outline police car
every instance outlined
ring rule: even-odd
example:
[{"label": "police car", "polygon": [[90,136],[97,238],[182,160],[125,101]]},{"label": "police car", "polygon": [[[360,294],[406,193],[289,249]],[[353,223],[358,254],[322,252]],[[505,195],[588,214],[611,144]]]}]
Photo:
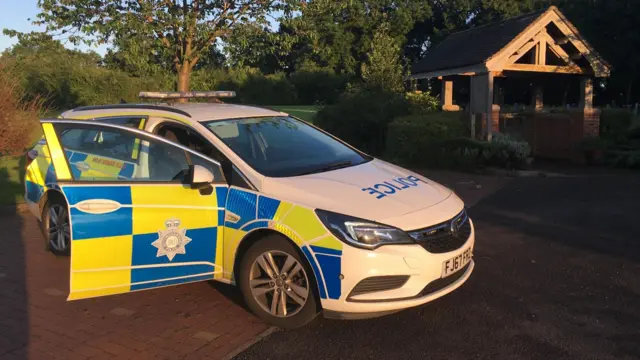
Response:
[{"label": "police car", "polygon": [[87,106],[68,111],[55,120],[42,120],[43,140],[31,151],[26,176],[26,203],[41,222],[48,249],[58,255],[70,254],[70,301],[200,281],[215,280],[239,286],[249,308],[265,321],[286,328],[302,326],[321,312],[327,317],[349,319],[379,316],[432,301],[460,287],[473,271],[474,228],[462,201],[449,189],[415,173],[367,155],[310,124],[275,110],[216,102],[171,103],[174,98],[219,98],[235,95],[229,92],[195,92],[187,93],[141,93],[141,97],[157,99],[157,103]]}]

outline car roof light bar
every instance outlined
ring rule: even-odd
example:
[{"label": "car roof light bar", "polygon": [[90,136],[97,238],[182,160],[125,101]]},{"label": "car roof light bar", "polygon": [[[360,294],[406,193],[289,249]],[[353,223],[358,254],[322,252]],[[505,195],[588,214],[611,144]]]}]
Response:
[{"label": "car roof light bar", "polygon": [[236,93],[233,91],[189,91],[185,92],[140,92],[138,97],[145,99],[177,99],[200,98],[231,98],[236,96]]}]

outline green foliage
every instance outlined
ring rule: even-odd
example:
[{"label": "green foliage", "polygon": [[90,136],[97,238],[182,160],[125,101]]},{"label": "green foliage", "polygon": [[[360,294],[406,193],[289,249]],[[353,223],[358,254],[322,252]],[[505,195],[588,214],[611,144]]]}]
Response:
[{"label": "green foliage", "polygon": [[602,137],[593,136],[591,137],[587,137],[580,141],[578,146],[580,150],[584,151],[603,150],[608,146],[608,142],[601,138]]},{"label": "green foliage", "polygon": [[216,70],[199,70],[194,72],[192,80],[192,84],[194,88],[203,89],[211,89],[236,91],[236,98],[229,100],[232,102],[261,105],[286,105],[296,103],[296,94],[294,86],[290,83],[284,74],[280,73],[265,75],[258,69],[245,67]]},{"label": "green foliage", "polygon": [[24,94],[19,85],[16,81],[4,66],[0,66],[0,156],[22,154],[25,149],[33,144],[30,135],[34,129],[38,127],[38,118],[43,112],[41,99],[35,99],[29,100],[25,98]]},{"label": "green foliage", "polygon": [[632,122],[633,113],[625,109],[603,109],[601,113],[600,122],[600,136],[605,139],[616,141],[619,141],[625,138]]},{"label": "green foliage", "polygon": [[436,164],[439,159],[432,156],[445,139],[463,137],[469,133],[464,124],[460,113],[454,112],[434,112],[432,113],[411,115],[397,118],[390,124],[387,135],[385,156],[391,160],[407,165]]},{"label": "green foliage", "polygon": [[23,153],[22,156],[16,157],[4,156],[6,157],[0,157],[0,190],[0,205],[4,205],[20,203],[24,202],[24,198],[25,188],[24,186],[25,164]]},{"label": "green foliage", "polygon": [[123,71],[109,69],[99,66],[100,58],[96,53],[86,53],[65,49],[60,43],[49,38],[40,38],[36,41],[32,38],[23,38],[19,43],[0,57],[0,62],[19,84],[27,99],[44,99],[46,107],[61,109],[68,109],[83,105],[117,103],[123,100],[130,102],[137,101],[137,93],[144,90],[164,90],[171,81],[168,77],[159,76],[155,77],[133,78]]},{"label": "green foliage", "polygon": [[409,92],[405,94],[405,95],[408,102],[410,106],[410,112],[413,114],[422,114],[437,111],[440,107],[440,102],[439,98],[433,96],[427,92]]},{"label": "green foliage", "polygon": [[404,88],[404,80],[405,76],[403,67],[400,61],[400,48],[389,34],[388,25],[383,25],[374,34],[366,60],[361,67],[361,75],[365,86],[383,89],[394,92],[401,92]]},{"label": "green foliage", "polygon": [[322,68],[329,68],[339,74],[359,75],[362,65],[366,61],[374,36],[384,24],[388,24],[390,41],[387,45],[401,46],[405,41],[405,36],[413,27],[415,23],[430,16],[430,2],[422,0],[356,0],[346,1],[324,0],[306,1],[300,16],[285,21],[284,25],[290,33],[295,34],[297,43],[293,47],[296,54],[295,64],[313,63]]},{"label": "green foliage", "polygon": [[465,138],[469,132],[461,117],[461,113],[435,112],[429,114],[404,117],[394,120],[389,126],[385,157],[392,161],[408,166],[463,169],[468,170],[486,167],[517,168],[524,168],[531,153],[529,145],[523,141],[519,141],[502,134],[496,133],[492,142],[488,142]]},{"label": "green foliage", "polygon": [[[68,0],[40,0],[38,4],[42,11],[38,16],[37,24],[46,26],[47,31],[59,31],[70,34],[69,40],[75,43],[106,43],[114,40],[115,45],[124,48],[121,59],[144,71],[151,70],[140,61],[151,56],[161,63],[171,63],[174,70],[178,72],[178,90],[188,90],[190,74],[202,56],[207,55],[217,42],[226,39],[238,25],[250,23],[267,24],[267,14],[273,11],[292,11],[287,1],[260,0],[197,1],[133,0],[116,1],[98,0],[75,0],[71,7]],[[148,51],[150,55],[141,57]]]},{"label": "green foliage", "polygon": [[342,139],[357,148],[373,155],[381,155],[384,151],[387,134],[387,126],[394,118],[409,114],[409,106],[403,95],[378,89],[359,89],[352,92],[346,92],[335,105],[324,107],[317,115],[315,124]]},{"label": "green foliage", "polygon": [[295,87],[297,95],[297,102],[301,104],[332,104],[336,102],[345,89],[349,78],[343,75],[339,75],[328,69],[312,69],[308,70],[300,70],[291,74],[289,78],[291,84]]}]

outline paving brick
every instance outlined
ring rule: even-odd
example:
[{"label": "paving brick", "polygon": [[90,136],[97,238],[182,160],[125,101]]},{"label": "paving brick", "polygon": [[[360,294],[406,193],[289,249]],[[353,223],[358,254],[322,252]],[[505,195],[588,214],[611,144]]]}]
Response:
[{"label": "paving brick", "polygon": [[115,308],[110,311],[111,315],[112,314],[120,316],[130,316],[134,314],[135,312],[134,310],[123,308]]},{"label": "paving brick", "polygon": [[208,284],[200,283],[101,298],[67,302],[69,271],[69,258],[59,257],[44,251],[41,236],[36,222],[28,212],[20,216],[0,215],[0,230],[7,245],[7,251],[0,252],[0,296],[2,302],[0,316],[0,360],[51,359],[163,359],[205,358],[214,351],[225,352],[236,343],[242,344],[267,327]]},{"label": "paving brick", "polygon": [[214,333],[203,331],[201,331],[193,335],[194,338],[199,339],[205,340],[209,342],[216,339],[216,338],[220,337],[220,334],[216,333]]}]

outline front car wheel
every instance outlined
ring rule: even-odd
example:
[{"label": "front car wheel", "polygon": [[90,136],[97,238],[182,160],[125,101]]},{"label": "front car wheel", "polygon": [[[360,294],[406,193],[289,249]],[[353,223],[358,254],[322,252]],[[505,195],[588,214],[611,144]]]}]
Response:
[{"label": "front car wheel", "polygon": [[250,248],[245,254],[240,267],[238,277],[240,288],[248,306],[257,316],[270,323],[283,328],[294,328],[302,326],[312,320],[318,313],[318,304],[315,278],[306,263],[306,259],[302,258],[299,251],[287,240],[277,235],[270,235],[260,240]]}]

